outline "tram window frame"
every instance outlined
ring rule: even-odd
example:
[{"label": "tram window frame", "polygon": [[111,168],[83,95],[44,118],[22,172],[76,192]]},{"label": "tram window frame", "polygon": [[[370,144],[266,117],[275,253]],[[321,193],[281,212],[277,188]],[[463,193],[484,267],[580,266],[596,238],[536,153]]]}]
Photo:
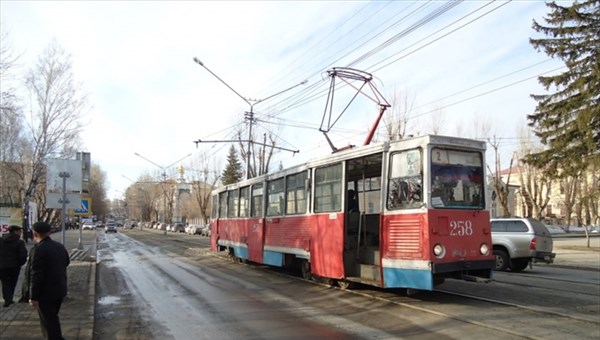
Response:
[{"label": "tram window frame", "polygon": [[245,218],[249,217],[250,209],[250,200],[249,196],[250,192],[250,188],[251,187],[248,186],[240,188],[239,205],[239,217],[241,218]]},{"label": "tram window frame", "polygon": [[267,211],[266,216],[279,216],[283,215],[285,204],[285,194],[284,177],[272,180],[267,182]]},{"label": "tram window frame", "polygon": [[306,179],[308,178],[306,170],[299,173],[287,176],[286,179],[285,193],[286,199],[286,208],[285,215],[293,215],[302,214],[306,212]]},{"label": "tram window frame", "polygon": [[358,207],[359,211],[369,214],[379,213],[381,211],[380,207],[381,183],[381,176],[376,177],[371,177],[357,180],[357,188],[353,190],[355,190],[355,194],[358,200]]},{"label": "tram window frame", "polygon": [[228,202],[227,217],[230,218],[234,218],[238,217],[239,205],[239,193],[238,189],[234,189],[232,190],[228,190]]},{"label": "tram window frame", "polygon": [[227,201],[228,197],[228,193],[227,191],[223,191],[218,194],[219,198],[219,217],[222,218],[226,218],[227,216],[227,210],[228,206]]},{"label": "tram window frame", "polygon": [[264,187],[262,183],[252,185],[251,192],[251,200],[250,213],[251,217],[262,217]]},{"label": "tram window frame", "polygon": [[445,209],[476,209],[481,210],[485,209],[485,198],[483,193],[485,189],[485,168],[484,157],[481,151],[465,150],[452,148],[435,147],[431,149],[430,183],[431,203],[432,208]]},{"label": "tram window frame", "polygon": [[219,216],[219,199],[218,201],[219,196],[218,195],[214,195],[213,194],[212,199],[211,216],[214,218],[218,218]]},{"label": "tram window frame", "polygon": [[423,192],[423,166],[424,160],[422,148],[413,148],[392,153],[390,156],[388,178],[386,206],[388,210],[411,209],[419,208],[422,206],[424,197]]},{"label": "tram window frame", "polygon": [[336,164],[315,169],[314,207],[314,211],[317,213],[328,212],[339,212],[342,208],[342,192],[343,186],[342,182],[343,178],[342,163],[338,163]]}]

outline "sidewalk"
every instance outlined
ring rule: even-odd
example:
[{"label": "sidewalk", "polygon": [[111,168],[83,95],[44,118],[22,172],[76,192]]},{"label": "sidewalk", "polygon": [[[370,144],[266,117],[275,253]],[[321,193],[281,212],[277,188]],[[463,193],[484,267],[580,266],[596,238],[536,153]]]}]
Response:
[{"label": "sidewalk", "polygon": [[[64,337],[70,340],[76,339],[89,340],[93,339],[95,301],[96,263],[96,233],[91,231],[82,232],[82,249],[78,249],[79,243],[79,231],[69,229],[65,234],[65,244],[71,255],[71,263],[68,269],[68,276],[69,290],[60,312],[61,323]],[[587,248],[585,237],[562,237],[554,239],[555,263],[549,266],[573,268],[600,271],[600,237],[591,237],[591,248]],[[26,303],[17,303],[5,308],[0,307],[0,339],[42,339],[38,316],[35,310]],[[21,281],[18,282],[15,300],[20,297]],[[53,240],[61,241],[61,233],[56,233],[52,235]],[[27,245],[28,250],[34,245],[31,240]],[[534,271],[536,266],[545,264],[534,264]]]},{"label": "sidewalk", "polygon": [[[82,232],[82,249],[79,249],[79,230],[66,230],[65,235],[65,245],[71,256],[71,262],[67,270],[69,288],[68,295],[61,306],[60,315],[63,336],[67,339],[93,339],[95,298],[96,262],[96,233],[91,231]],[[43,339],[40,328],[39,318],[35,309],[27,303],[16,303],[8,307],[0,307],[0,339]],[[15,293],[15,302],[20,298],[22,277],[25,270],[22,266],[21,275]],[[52,239],[62,242],[61,232],[52,234]],[[28,250],[34,245],[34,241],[29,241],[26,245]]]}]

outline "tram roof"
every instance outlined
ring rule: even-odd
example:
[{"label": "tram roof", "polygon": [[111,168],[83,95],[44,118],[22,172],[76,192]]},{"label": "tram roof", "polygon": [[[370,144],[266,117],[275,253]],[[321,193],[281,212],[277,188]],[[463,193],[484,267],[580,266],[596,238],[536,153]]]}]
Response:
[{"label": "tram roof", "polygon": [[409,149],[432,144],[440,146],[460,146],[480,150],[486,150],[486,142],[476,140],[450,136],[432,135],[423,135],[387,142],[374,143],[366,146],[360,146],[317,158],[271,173],[259,176],[233,184],[218,187],[216,190],[221,191],[225,188],[232,189],[238,187],[242,187],[254,183],[259,183],[268,180],[300,172],[312,168],[335,163],[346,160],[383,152],[392,149]]}]

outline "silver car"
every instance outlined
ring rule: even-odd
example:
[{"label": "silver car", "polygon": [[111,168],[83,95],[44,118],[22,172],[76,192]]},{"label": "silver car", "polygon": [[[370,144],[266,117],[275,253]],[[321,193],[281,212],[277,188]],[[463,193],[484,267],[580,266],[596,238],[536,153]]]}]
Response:
[{"label": "silver car", "polygon": [[511,271],[518,272],[523,270],[532,262],[538,262],[553,263],[555,256],[553,252],[553,241],[550,233],[544,224],[537,220],[530,218],[524,218],[514,217],[512,218],[497,218],[491,219],[491,228],[493,248],[493,252],[496,257],[496,270],[503,271],[510,269]]},{"label": "silver car", "polygon": [[112,233],[117,233],[117,224],[113,222],[108,222],[106,225],[105,229],[105,233],[114,232]]}]

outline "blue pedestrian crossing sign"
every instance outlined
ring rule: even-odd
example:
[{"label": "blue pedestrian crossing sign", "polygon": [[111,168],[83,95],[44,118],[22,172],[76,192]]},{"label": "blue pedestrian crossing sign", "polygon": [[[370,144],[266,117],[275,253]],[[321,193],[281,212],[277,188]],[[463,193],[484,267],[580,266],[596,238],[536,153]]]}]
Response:
[{"label": "blue pedestrian crossing sign", "polygon": [[73,210],[73,215],[82,216],[88,216],[92,215],[91,204],[91,198],[87,197],[89,198],[81,198],[81,203],[79,208]]}]

